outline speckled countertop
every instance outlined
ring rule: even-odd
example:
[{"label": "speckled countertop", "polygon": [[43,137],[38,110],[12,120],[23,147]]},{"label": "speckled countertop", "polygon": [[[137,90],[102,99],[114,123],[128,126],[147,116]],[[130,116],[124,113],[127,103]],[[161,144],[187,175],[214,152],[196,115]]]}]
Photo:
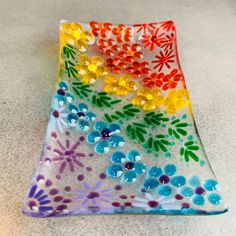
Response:
[{"label": "speckled countertop", "polygon": [[[236,32],[235,26],[236,20],[236,4],[235,0],[183,1],[164,1],[151,0],[147,1],[129,0],[91,1],[53,0],[49,1],[43,0],[32,1],[22,0],[0,0],[0,7],[0,113],[0,236],[28,236],[41,235],[45,236],[98,235],[195,235],[221,235],[228,236],[235,235],[236,229],[236,205],[235,201],[236,191],[236,158],[235,154],[236,148],[236,48],[235,44]],[[35,165],[38,158],[45,133],[51,101],[51,95],[57,73],[59,43],[58,38],[59,20],[63,18],[71,20],[86,21],[94,20],[129,23],[150,22],[168,19],[174,20],[177,27],[179,50],[182,68],[185,74],[195,117],[206,151],[220,183],[224,198],[230,209],[227,214],[207,217],[187,216],[103,216],[71,217],[56,219],[39,219],[29,218],[21,214],[22,201],[35,170]]]}]

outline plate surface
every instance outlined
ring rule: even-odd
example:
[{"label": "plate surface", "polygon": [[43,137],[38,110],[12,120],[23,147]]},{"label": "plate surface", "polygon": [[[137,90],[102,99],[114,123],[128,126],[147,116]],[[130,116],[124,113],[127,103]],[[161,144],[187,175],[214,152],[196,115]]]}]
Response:
[{"label": "plate surface", "polygon": [[50,116],[45,140],[37,167],[37,171],[27,194],[22,212],[28,216],[41,217],[93,214],[219,214],[228,211],[223,202],[218,183],[205,153],[193,118],[189,96],[186,87],[183,73],[180,66],[177,49],[175,24],[171,21],[145,24],[128,25],[92,22],[88,23],[79,23],[62,21],[60,25],[60,60],[58,78],[53,96]]}]

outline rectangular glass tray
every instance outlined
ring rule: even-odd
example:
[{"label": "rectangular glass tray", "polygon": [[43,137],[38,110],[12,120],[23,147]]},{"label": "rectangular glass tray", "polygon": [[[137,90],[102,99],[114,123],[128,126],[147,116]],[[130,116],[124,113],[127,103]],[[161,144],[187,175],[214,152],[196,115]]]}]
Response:
[{"label": "rectangular glass tray", "polygon": [[27,194],[22,212],[28,216],[41,217],[94,214],[214,214],[225,213],[227,209],[223,202],[218,183],[205,153],[193,118],[190,102],[178,56],[175,25],[171,20],[156,23],[129,25],[91,22],[81,23],[61,21],[60,28],[60,60],[58,77],[52,99],[51,111],[44,144],[36,172]]}]

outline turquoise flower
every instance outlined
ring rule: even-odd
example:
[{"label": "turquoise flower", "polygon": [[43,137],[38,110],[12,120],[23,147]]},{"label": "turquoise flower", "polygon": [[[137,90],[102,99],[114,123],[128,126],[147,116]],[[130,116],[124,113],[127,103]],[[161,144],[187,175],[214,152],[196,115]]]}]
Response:
[{"label": "turquoise flower", "polygon": [[[153,166],[149,169],[148,173],[147,178],[144,182],[142,191],[149,191],[156,190],[159,195],[164,196],[170,196],[174,193],[175,193],[178,188],[185,185],[186,183],[186,179],[184,176],[180,175],[175,175],[177,170],[176,166],[173,164],[168,164],[162,169],[163,168],[157,166]],[[182,198],[182,196],[177,194],[177,198]]]},{"label": "turquoise flower", "polygon": [[136,181],[137,180],[137,176],[145,173],[146,171],[146,167],[143,163],[138,161],[141,159],[140,153],[136,150],[131,150],[126,154],[120,151],[117,151],[113,153],[110,157],[110,162],[111,160],[112,165],[107,168],[107,175],[113,178],[121,178],[121,180],[125,182],[132,183]]},{"label": "turquoise flower", "polygon": [[189,180],[189,186],[182,187],[179,192],[185,197],[190,197],[193,204],[197,205],[198,206],[203,206],[207,200],[210,204],[215,205],[219,205],[221,202],[221,197],[216,191],[218,188],[218,184],[216,180],[214,179],[206,179],[201,185],[200,179],[196,176],[191,176]]},{"label": "turquoise flower", "polygon": [[69,89],[67,83],[63,81],[61,81],[58,86],[59,88],[57,89],[55,97],[56,97],[58,101],[60,106],[66,105],[67,103],[71,103],[75,100],[74,96],[70,93],[69,94],[68,89]]},{"label": "turquoise flower", "polygon": [[69,106],[69,110],[70,112],[67,117],[67,121],[70,127],[76,127],[77,130],[82,131],[86,131],[88,130],[90,126],[89,124],[90,122],[95,120],[96,116],[93,112],[89,112],[88,110],[88,106],[87,105],[83,103],[79,103],[78,106],[71,104]]},{"label": "turquoise flower", "polygon": [[95,144],[94,148],[96,153],[101,154],[107,153],[108,152],[110,148],[114,148],[123,146],[124,144],[124,138],[118,135],[117,135],[121,130],[120,125],[114,123],[107,125],[103,122],[99,121],[95,123],[93,128],[94,130],[87,135],[86,140],[89,144]]}]

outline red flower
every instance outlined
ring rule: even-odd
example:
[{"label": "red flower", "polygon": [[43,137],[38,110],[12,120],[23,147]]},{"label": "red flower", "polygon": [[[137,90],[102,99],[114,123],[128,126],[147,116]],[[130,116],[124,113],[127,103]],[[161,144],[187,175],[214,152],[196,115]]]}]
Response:
[{"label": "red flower", "polygon": [[108,36],[109,31],[111,31],[112,25],[113,24],[108,23],[104,23],[90,22],[90,26],[92,30],[92,34],[96,37],[100,36],[102,38],[107,38]]},{"label": "red flower", "polygon": [[126,27],[125,25],[121,24],[118,25],[112,29],[112,33],[115,37],[116,35],[116,41],[120,43],[121,42],[130,42],[132,39],[132,31],[131,27]]},{"label": "red flower", "polygon": [[132,26],[137,27],[139,27],[136,32],[139,33],[141,31],[143,31],[144,35],[148,29],[148,31],[155,29],[155,26],[153,26],[157,24],[155,23],[150,23],[148,24],[136,24]]},{"label": "red flower", "polygon": [[147,87],[149,88],[158,87],[163,89],[164,90],[172,89],[177,87],[179,82],[179,81],[183,81],[183,76],[181,72],[176,69],[173,69],[170,73],[170,74],[158,73],[152,73],[149,77],[145,77],[142,81],[142,84]]},{"label": "red flower", "polygon": [[154,67],[154,69],[158,68],[158,71],[161,71],[164,65],[169,69],[170,69],[170,63],[173,63],[174,61],[174,59],[173,59],[175,55],[173,54],[173,50],[169,50],[171,51],[165,51],[163,55],[163,53],[161,50],[160,55],[156,55],[157,60],[152,61],[152,63],[157,63]]},{"label": "red flower", "polygon": [[145,44],[144,47],[145,48],[146,48],[150,46],[150,50],[153,51],[155,46],[155,45],[159,47],[160,47],[162,42],[165,40],[164,33],[162,33],[158,35],[160,27],[156,29],[150,30],[150,34],[145,34],[142,36],[143,38],[142,42]]},{"label": "red flower", "polygon": [[168,31],[173,30],[171,31],[175,31],[175,29],[174,22],[172,21],[167,21],[162,23],[161,22],[161,26],[164,30]]},{"label": "red flower", "polygon": [[162,44],[161,48],[164,48],[165,52],[167,50],[172,50],[173,46],[173,44],[175,41],[175,37],[174,33],[169,34],[171,35],[166,35],[166,39],[162,42]]}]

